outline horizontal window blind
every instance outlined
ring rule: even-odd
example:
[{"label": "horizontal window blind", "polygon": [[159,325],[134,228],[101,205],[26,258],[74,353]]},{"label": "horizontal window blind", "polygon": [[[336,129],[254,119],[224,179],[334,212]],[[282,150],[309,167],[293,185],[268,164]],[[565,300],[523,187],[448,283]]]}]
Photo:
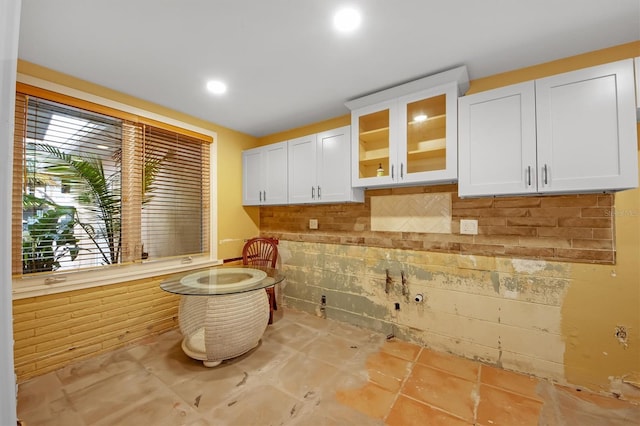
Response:
[{"label": "horizontal window blind", "polygon": [[118,263],[120,246],[121,176],[119,156],[122,148],[122,121],[68,106],[32,97],[25,97],[26,104],[20,108],[25,113],[22,146],[23,153],[22,196],[22,273],[45,272]]},{"label": "horizontal window blind", "polygon": [[143,257],[151,259],[175,256],[186,256],[208,251],[207,233],[209,217],[208,183],[209,169],[209,144],[192,137],[151,126],[145,124],[143,153],[144,161],[144,188],[142,202],[142,229]]},{"label": "horizontal window blind", "polygon": [[16,93],[16,106],[13,174],[14,178],[12,228],[13,256],[13,275],[63,271],[144,260],[206,253],[209,249],[210,196],[209,191],[209,139],[193,132],[180,133],[172,126],[157,126],[96,113],[62,103],[24,94]]}]

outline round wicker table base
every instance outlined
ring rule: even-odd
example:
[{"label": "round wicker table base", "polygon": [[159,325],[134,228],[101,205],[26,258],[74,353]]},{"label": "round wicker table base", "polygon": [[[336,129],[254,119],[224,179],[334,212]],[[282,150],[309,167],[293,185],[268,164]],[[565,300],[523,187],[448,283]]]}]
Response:
[{"label": "round wicker table base", "polygon": [[243,354],[257,346],[267,326],[269,317],[269,304],[267,294],[264,288],[252,291],[234,294],[203,296],[182,295],[180,304],[179,317],[180,328],[184,336],[182,344],[183,351],[191,358],[203,361],[204,365],[208,367],[213,367],[218,365],[224,360],[236,357]]}]

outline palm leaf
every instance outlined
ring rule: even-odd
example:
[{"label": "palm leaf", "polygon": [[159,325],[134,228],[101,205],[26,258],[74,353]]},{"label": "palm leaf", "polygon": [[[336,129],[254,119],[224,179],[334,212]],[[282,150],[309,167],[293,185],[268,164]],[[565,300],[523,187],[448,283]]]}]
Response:
[{"label": "palm leaf", "polygon": [[157,151],[147,150],[144,156],[144,168],[142,194],[142,203],[145,204],[152,200],[152,196],[153,184],[164,163],[175,154],[172,149],[164,153],[158,153]]},{"label": "palm leaf", "polygon": [[28,209],[43,209],[44,213],[40,215],[27,225],[26,232],[23,236],[22,246],[23,260],[23,271],[27,273],[33,272],[56,271],[60,266],[60,261],[64,256],[69,255],[71,260],[75,260],[79,253],[78,239],[74,236],[74,228],[77,216],[75,207],[69,206],[63,206],[44,198],[40,198],[30,194],[23,194],[23,206]]},{"label": "palm leaf", "polygon": [[[49,144],[37,144],[36,149],[47,154],[55,161],[46,167],[47,171],[64,176],[75,185],[81,185],[85,188],[78,197],[78,201],[87,207],[87,209],[95,213],[101,224],[99,231],[89,235],[102,254],[104,260],[108,263],[117,263],[119,256],[119,242],[121,203],[121,197],[118,190],[113,188],[110,184],[110,179],[106,177],[102,161],[99,157],[85,157],[73,156]],[[98,240],[101,236],[106,240],[109,253],[105,253]],[[85,230],[89,229],[89,225],[78,222]]]}]

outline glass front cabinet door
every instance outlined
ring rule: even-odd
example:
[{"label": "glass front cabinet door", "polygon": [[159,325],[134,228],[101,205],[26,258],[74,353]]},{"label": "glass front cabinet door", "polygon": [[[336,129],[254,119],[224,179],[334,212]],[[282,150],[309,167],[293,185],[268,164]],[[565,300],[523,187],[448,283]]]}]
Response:
[{"label": "glass front cabinet door", "polygon": [[352,155],[354,162],[352,184],[357,187],[374,187],[409,184],[455,182],[457,178],[457,110],[458,88],[456,81],[391,100],[360,108],[352,111]]},{"label": "glass front cabinet door", "polygon": [[391,114],[396,111],[389,105],[376,105],[362,109],[352,116],[352,123],[358,123],[352,134],[352,140],[358,141],[351,147],[358,152],[352,152],[352,157],[358,162],[352,168],[355,178],[364,182],[373,181],[388,184],[393,182],[392,169],[396,161],[395,154],[391,146],[391,140],[396,138],[391,136],[390,132]]}]

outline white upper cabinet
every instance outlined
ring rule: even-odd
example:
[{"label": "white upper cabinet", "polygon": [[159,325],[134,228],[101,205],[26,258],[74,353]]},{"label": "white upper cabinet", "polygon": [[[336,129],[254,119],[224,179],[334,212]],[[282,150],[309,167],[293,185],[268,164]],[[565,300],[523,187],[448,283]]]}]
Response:
[{"label": "white upper cabinet", "polygon": [[535,90],[533,82],[527,82],[463,97],[459,101],[459,176],[458,185],[460,196],[535,193],[537,189],[535,182],[536,170]]},{"label": "white upper cabinet", "polygon": [[459,196],[502,195],[536,193],[571,193],[620,190],[638,186],[637,140],[632,59],[579,70],[459,98]]},{"label": "white upper cabinet", "polygon": [[288,199],[287,188],[287,141],[247,150],[242,152],[243,174],[243,205],[268,205],[287,204]]},{"label": "white upper cabinet", "polygon": [[536,81],[536,102],[539,190],[546,192],[577,192],[585,190],[612,190],[632,188],[638,186],[637,135],[635,112],[633,60],[626,60],[549,77]]},{"label": "white upper cabinet", "polygon": [[457,98],[469,87],[466,67],[460,67],[452,70],[369,95],[346,103],[352,112],[351,140],[352,152],[352,183],[354,187],[379,187],[453,182],[457,180]]},{"label": "white upper cabinet", "polygon": [[364,202],[364,190],[351,188],[350,125],[340,128],[294,139],[288,141],[288,172],[289,204],[312,203],[350,202]]},{"label": "white upper cabinet", "polygon": [[290,140],[288,142],[288,173],[290,178],[288,180],[288,189],[289,193],[288,202],[293,203],[305,203],[315,201],[317,188],[317,159],[316,134]]}]

